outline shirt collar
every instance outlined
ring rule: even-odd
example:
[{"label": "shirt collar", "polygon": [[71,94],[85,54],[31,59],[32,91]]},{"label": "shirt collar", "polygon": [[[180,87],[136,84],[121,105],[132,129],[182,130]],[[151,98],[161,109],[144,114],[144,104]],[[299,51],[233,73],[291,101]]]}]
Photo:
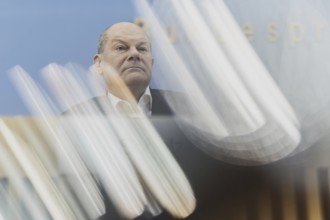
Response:
[{"label": "shirt collar", "polygon": [[[138,106],[140,110],[144,112],[146,115],[150,116],[152,112],[152,98],[151,94],[150,89],[148,86],[140,98],[138,102]],[[126,108],[130,108],[130,104],[126,101],[122,99],[121,99],[109,92],[107,92],[107,96],[110,101],[111,104],[115,110],[120,112],[121,111],[120,109]]]}]

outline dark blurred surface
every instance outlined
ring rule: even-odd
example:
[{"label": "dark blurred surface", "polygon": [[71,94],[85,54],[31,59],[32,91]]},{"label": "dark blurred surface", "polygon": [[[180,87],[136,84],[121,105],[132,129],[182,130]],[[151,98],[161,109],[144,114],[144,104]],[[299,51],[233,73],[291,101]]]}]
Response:
[{"label": "dark blurred surface", "polygon": [[[307,150],[296,155],[265,165],[248,167],[232,165],[215,159],[203,152],[187,139],[176,125],[173,119],[167,118],[153,118],[153,123],[161,135],[188,178],[194,190],[197,201],[197,206],[195,211],[186,219],[195,220],[215,219],[236,220],[244,219],[247,220],[263,220],[268,219],[279,220],[283,219],[292,220],[304,220],[329,219],[330,215],[329,210],[330,205],[329,200],[330,196],[329,189],[330,189],[329,180],[330,149],[327,138],[322,139]],[[165,213],[155,219],[174,219]]]}]

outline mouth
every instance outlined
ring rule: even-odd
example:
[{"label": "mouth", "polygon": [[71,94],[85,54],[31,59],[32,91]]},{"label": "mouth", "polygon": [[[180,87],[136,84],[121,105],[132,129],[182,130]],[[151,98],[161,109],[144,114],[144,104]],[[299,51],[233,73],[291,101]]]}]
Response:
[{"label": "mouth", "polygon": [[138,69],[144,71],[144,69],[142,67],[138,66],[132,66],[125,68],[125,72],[127,70],[134,69]]}]

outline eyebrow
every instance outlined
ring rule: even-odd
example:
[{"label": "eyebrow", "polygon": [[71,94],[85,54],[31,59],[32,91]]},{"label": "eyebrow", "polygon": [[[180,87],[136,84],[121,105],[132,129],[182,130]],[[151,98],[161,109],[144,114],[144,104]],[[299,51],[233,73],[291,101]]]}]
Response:
[{"label": "eyebrow", "polygon": [[[114,39],[113,38],[112,43],[117,43],[118,42],[123,44],[127,44],[128,43],[120,39]],[[138,46],[145,45],[143,44],[149,45],[149,42],[145,41],[143,41],[137,44],[137,46]]]},{"label": "eyebrow", "polygon": [[126,44],[126,42],[119,39],[114,39],[110,42],[114,43],[118,43],[117,42],[121,43]]}]

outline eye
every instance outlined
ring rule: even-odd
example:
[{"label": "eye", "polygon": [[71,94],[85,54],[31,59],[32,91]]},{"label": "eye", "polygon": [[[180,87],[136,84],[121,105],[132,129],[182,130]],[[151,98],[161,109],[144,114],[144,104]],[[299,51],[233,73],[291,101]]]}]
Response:
[{"label": "eye", "polygon": [[139,47],[138,50],[143,52],[147,52],[149,50],[145,47]]},{"label": "eye", "polygon": [[115,45],[115,50],[118,51],[123,51],[127,49],[127,47],[123,45],[117,45],[116,47]]}]

